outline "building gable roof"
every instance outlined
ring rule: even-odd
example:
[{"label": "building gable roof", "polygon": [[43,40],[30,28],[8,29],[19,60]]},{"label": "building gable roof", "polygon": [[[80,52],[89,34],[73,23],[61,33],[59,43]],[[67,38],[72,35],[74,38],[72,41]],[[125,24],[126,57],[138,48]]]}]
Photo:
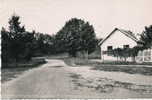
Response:
[{"label": "building gable roof", "polygon": [[137,42],[138,40],[135,36],[131,31],[129,31],[121,29],[115,28],[106,38],[99,42],[99,45],[101,45],[111,36],[117,31],[119,31],[125,35],[130,38],[134,41]]}]

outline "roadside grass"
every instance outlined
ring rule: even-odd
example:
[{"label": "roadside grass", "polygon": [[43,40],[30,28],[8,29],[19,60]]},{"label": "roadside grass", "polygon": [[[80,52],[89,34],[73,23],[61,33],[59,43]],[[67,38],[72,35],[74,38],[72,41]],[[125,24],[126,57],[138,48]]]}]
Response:
[{"label": "roadside grass", "polygon": [[118,61],[105,61],[101,63],[103,64],[107,64],[111,65],[109,64],[114,65],[151,65],[152,67],[152,62],[146,62],[140,63],[132,62]]},{"label": "roadside grass", "polygon": [[115,72],[123,72],[131,74],[135,74],[148,75],[152,75],[152,67],[145,67],[144,65],[139,67],[137,66],[126,66],[112,65],[107,65],[97,64],[92,65],[95,66],[91,69],[96,70],[98,70],[112,72],[110,71]]},{"label": "roadside grass", "polygon": [[3,67],[1,69],[1,82],[4,83],[18,77],[19,75],[24,74],[22,73],[31,69],[36,68],[45,63],[46,63],[46,61],[40,62],[35,62],[29,61],[31,62],[23,63],[18,63],[18,64],[17,68],[15,65],[17,64],[12,63],[11,66]]},{"label": "roadside grass", "polygon": [[83,65],[90,65],[92,61],[90,61],[86,59],[78,58],[71,57],[67,57],[65,58],[61,58],[61,60],[63,60],[66,64],[70,66]]},{"label": "roadside grass", "polygon": [[[146,67],[146,65],[144,62],[143,66],[141,63],[140,66],[136,64],[131,64],[129,65],[126,61],[126,63],[124,62],[125,63],[117,62],[118,63],[114,62],[116,63],[109,62],[111,63],[106,62],[108,63],[97,62],[90,60],[79,58],[74,58],[68,57],[70,58],[62,58],[62,61],[63,59],[65,63],[69,65],[74,67],[73,65],[77,66],[81,65],[82,67],[84,66],[88,66],[93,67],[90,69],[95,70],[105,71],[112,72],[123,72],[131,74],[135,74],[148,75],[152,75],[152,67]],[[121,65],[125,65],[126,66],[121,66]],[[128,64],[128,66],[126,65]]]},{"label": "roadside grass", "polygon": [[25,71],[27,71],[33,68],[26,67],[24,68],[3,68],[1,71],[1,82],[4,83],[11,80],[15,78],[19,75],[23,73]]}]

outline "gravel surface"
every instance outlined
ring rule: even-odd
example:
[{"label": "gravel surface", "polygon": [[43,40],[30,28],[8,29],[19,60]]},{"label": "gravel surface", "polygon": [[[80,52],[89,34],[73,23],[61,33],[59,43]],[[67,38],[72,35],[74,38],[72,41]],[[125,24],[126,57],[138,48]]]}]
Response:
[{"label": "gravel surface", "polygon": [[[134,76],[129,74],[112,72],[107,72],[97,71],[89,69],[90,68],[86,66],[80,67],[82,66],[76,67],[71,67],[67,65],[61,60],[57,60],[53,59],[55,60],[47,60],[48,62],[40,67],[25,72],[24,74],[17,78],[11,81],[2,84],[2,98],[55,98],[152,98],[152,91],[151,93],[152,88],[151,84],[152,80],[151,76],[146,76],[142,75],[140,76],[136,75]],[[143,79],[142,83],[140,81]]]}]

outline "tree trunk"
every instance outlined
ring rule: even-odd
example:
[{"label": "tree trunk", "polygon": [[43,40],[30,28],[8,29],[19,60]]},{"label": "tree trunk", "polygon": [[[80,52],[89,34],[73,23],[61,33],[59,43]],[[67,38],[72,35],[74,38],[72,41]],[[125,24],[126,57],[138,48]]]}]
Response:
[{"label": "tree trunk", "polygon": [[132,57],[134,63],[135,61],[136,63],[135,56]]},{"label": "tree trunk", "polygon": [[18,67],[18,63],[17,65],[18,61],[18,56],[16,54],[15,61],[15,67]]},{"label": "tree trunk", "polygon": [[15,67],[17,67],[17,59],[15,57]]},{"label": "tree trunk", "polygon": [[86,52],[86,58],[88,61],[88,49]]},{"label": "tree trunk", "polygon": [[152,63],[152,45],[150,48],[151,60],[150,60]]},{"label": "tree trunk", "polygon": [[117,57],[117,63],[118,61],[118,55]]}]

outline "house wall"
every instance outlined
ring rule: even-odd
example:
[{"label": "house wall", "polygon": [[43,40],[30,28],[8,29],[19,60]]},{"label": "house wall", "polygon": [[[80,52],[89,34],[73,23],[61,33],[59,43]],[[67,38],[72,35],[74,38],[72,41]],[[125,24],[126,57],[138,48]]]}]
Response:
[{"label": "house wall", "polygon": [[134,47],[134,46],[138,44],[130,38],[125,35],[119,31],[115,31],[115,33],[114,33],[105,41],[104,42],[101,46],[101,50],[104,51],[108,50],[107,49],[107,46],[113,46],[113,50],[115,48],[119,48],[117,47],[122,48],[123,48],[123,45],[129,45],[130,48]]},{"label": "house wall", "polygon": [[[124,34],[117,30],[118,31],[114,31],[116,32],[114,33],[106,40],[104,42],[101,46],[101,59],[104,60],[117,60],[117,58],[115,57],[110,56],[106,55],[103,55],[103,51],[107,51],[107,46],[111,46],[114,48],[112,49],[119,48],[123,48],[123,45],[129,45],[130,48],[134,47],[134,46],[138,44],[135,42],[135,41],[128,37]],[[127,59],[130,61],[131,61],[131,58]]]}]

